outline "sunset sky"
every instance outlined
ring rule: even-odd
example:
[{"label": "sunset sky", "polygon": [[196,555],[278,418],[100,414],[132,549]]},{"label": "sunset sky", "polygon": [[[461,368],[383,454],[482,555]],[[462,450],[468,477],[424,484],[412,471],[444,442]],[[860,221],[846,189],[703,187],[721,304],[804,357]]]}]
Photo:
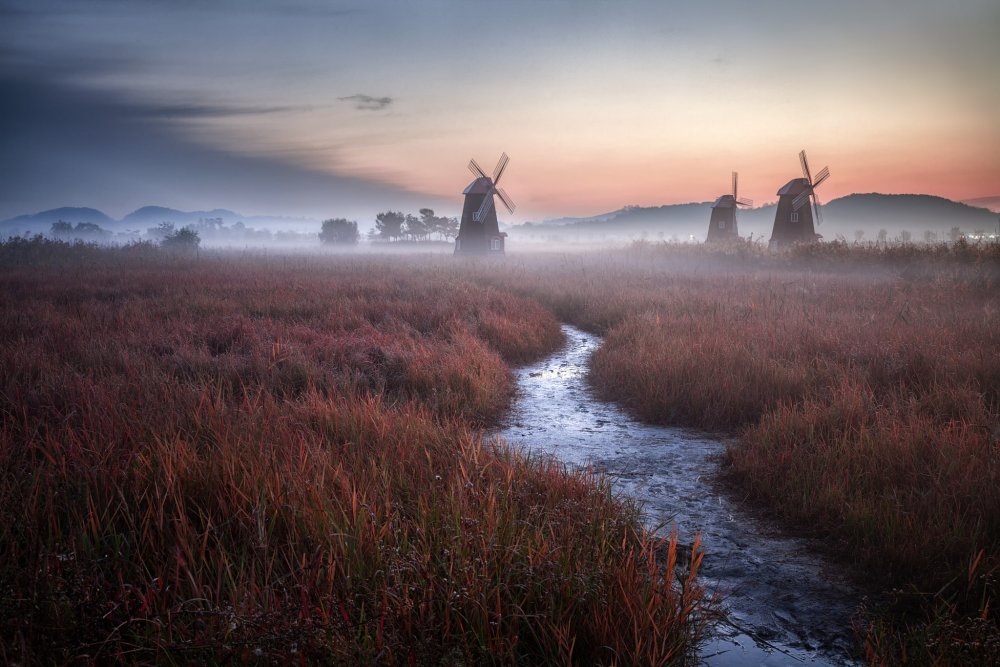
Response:
[{"label": "sunset sky", "polygon": [[818,190],[825,201],[853,192],[930,193],[959,200],[1000,194],[1000,4],[997,0],[789,2],[474,1],[395,2],[261,1],[0,0],[0,218],[62,205],[97,207],[116,217],[147,203],[186,209],[224,207],[251,214],[365,217],[390,206],[411,209],[426,205],[457,214],[471,156],[490,171],[503,150],[512,158],[503,184],[519,206],[512,223],[554,216],[596,214],[622,207],[710,200],[728,191],[731,170],[740,171],[741,195],[766,203],[787,180],[799,175],[797,152],[805,147],[815,171],[828,164],[833,176]]}]

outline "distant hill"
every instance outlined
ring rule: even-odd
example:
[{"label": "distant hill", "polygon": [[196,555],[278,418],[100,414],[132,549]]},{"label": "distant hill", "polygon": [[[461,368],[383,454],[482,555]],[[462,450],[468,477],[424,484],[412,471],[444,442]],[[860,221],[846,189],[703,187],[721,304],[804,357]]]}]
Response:
[{"label": "distant hill", "polygon": [[301,218],[273,216],[244,216],[231,210],[219,208],[206,211],[186,211],[160,206],[144,206],[126,215],[119,221],[94,208],[64,207],[16,217],[0,221],[0,237],[15,234],[35,234],[48,232],[54,222],[62,221],[74,224],[82,222],[94,223],[107,230],[115,232],[137,231],[142,232],[163,222],[173,223],[177,227],[196,224],[203,219],[220,219],[227,227],[241,222],[247,227],[277,231],[315,231],[320,226],[318,221]]},{"label": "distant hill", "polygon": [[655,239],[662,238],[667,239],[675,236],[685,240],[690,234],[703,235],[710,213],[711,202],[698,203],[676,204],[653,207],[627,206],[621,209],[590,217],[578,218],[565,217],[511,227],[508,232],[513,236],[537,240],[585,240],[580,237],[614,238],[636,238],[646,236]]},{"label": "distant hill", "polygon": [[[915,240],[919,240],[925,231],[932,231],[942,238],[955,226],[966,232],[997,230],[997,214],[986,209],[932,195],[894,195],[869,193],[849,195],[822,205],[823,223],[816,229],[828,241],[840,236],[853,241],[856,230],[863,230],[867,240],[875,239],[880,229],[886,229],[891,239],[904,230],[909,231]],[[607,213],[585,218],[560,218],[511,228],[512,235],[543,240],[572,240],[581,236],[647,238],[654,240],[675,238],[704,240],[712,202],[705,202],[651,207],[631,206]],[[773,224],[775,204],[739,212],[739,227],[741,235],[768,238]]]},{"label": "distant hill", "polygon": [[[964,232],[996,230],[998,215],[987,209],[931,195],[888,195],[873,193],[868,194],[856,194],[831,201],[823,210],[824,226],[851,239],[856,229],[864,229],[870,236],[871,230],[886,229],[891,237],[906,229],[915,235],[928,231],[944,234],[954,227],[958,227]],[[821,233],[828,237],[829,233],[821,229]]]},{"label": "distant hill", "polygon": [[156,225],[162,222],[171,222],[177,225],[195,223],[204,218],[221,218],[224,223],[228,224],[243,220],[244,217],[232,211],[225,209],[214,209],[210,211],[195,211],[187,212],[160,206],[145,206],[130,213],[123,217],[121,223],[127,227],[139,227],[143,228]]},{"label": "distant hill", "polygon": [[584,227],[600,227],[610,223],[619,228],[641,228],[651,223],[663,223],[673,221],[685,221],[706,216],[711,206],[711,202],[666,205],[655,207],[628,206],[613,212],[585,218],[563,218],[548,220],[542,224],[559,226],[572,225]]},{"label": "distant hill", "polygon": [[989,209],[996,213],[1000,213],[1000,195],[984,197],[972,199],[963,200],[963,203],[973,206]]},{"label": "distant hill", "polygon": [[49,231],[53,223],[62,221],[76,224],[82,222],[93,223],[107,229],[114,225],[115,221],[104,213],[96,209],[83,207],[61,207],[32,214],[22,215],[0,222],[0,231],[8,233],[16,232],[39,233]]}]

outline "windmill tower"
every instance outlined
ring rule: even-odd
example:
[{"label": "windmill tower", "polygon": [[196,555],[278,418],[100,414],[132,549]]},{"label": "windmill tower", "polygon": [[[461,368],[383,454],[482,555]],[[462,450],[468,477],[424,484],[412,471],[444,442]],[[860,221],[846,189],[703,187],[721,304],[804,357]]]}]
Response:
[{"label": "windmill tower", "polygon": [[515,206],[505,191],[497,186],[509,160],[507,154],[503,153],[499,160],[491,178],[479,166],[474,159],[469,162],[469,169],[476,178],[463,192],[465,198],[459,233],[456,239],[455,254],[504,254],[504,240],[508,234],[499,231],[493,196],[498,196],[508,211],[513,214]]},{"label": "windmill tower", "polygon": [[739,238],[737,223],[737,210],[739,206],[752,206],[752,200],[738,197],[738,173],[734,171],[732,175],[732,194],[722,195],[713,203],[706,243],[722,242]]},{"label": "windmill tower", "polygon": [[[815,211],[815,221],[821,224],[820,204],[815,189],[830,176],[829,167],[825,167],[812,179],[804,149],[799,155],[803,173],[803,178],[792,179],[776,193],[779,197],[772,234],[769,244],[772,248],[799,242],[812,242],[822,237],[815,232],[813,211]],[[812,208],[808,205],[812,197]]]}]

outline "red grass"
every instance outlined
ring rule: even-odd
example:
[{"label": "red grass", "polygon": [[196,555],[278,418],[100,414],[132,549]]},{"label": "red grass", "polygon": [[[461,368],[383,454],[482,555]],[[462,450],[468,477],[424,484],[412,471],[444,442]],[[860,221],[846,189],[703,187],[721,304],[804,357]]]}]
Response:
[{"label": "red grass", "polygon": [[[827,536],[847,558],[884,585],[909,586],[920,592],[918,607],[934,611],[925,628],[966,628],[987,623],[999,637],[991,607],[1000,592],[995,579],[1000,563],[1000,402],[1000,246],[863,247],[829,244],[796,248],[782,256],[765,255],[752,248],[718,250],[644,245],[603,260],[567,257],[521,276],[489,276],[488,281],[536,298],[570,321],[607,335],[592,361],[591,380],[600,393],[625,405],[646,421],[739,431],[741,436],[728,452],[730,477],[754,498],[792,521]],[[925,661],[949,660],[949,638],[937,638]],[[894,649],[923,639],[886,640]]]},{"label": "red grass", "polygon": [[689,655],[702,627],[701,591],[696,582],[698,557],[681,581],[674,576],[675,546],[643,532],[636,507],[612,497],[605,481],[483,441],[469,425],[490,423],[502,413],[512,392],[506,364],[547,354],[562,340],[555,319],[529,300],[470,282],[459,269],[395,267],[384,261],[304,260],[170,260],[144,248],[110,251],[37,242],[0,247],[0,413],[0,659],[13,662],[209,662],[256,659],[402,664],[549,662],[675,664]]}]

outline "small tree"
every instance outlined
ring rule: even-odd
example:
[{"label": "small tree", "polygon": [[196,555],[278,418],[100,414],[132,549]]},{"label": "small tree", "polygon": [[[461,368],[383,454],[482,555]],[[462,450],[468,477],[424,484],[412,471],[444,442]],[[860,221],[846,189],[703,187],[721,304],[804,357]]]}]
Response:
[{"label": "small tree", "polygon": [[865,229],[858,229],[854,231],[855,240],[858,244],[862,241],[865,235]]},{"label": "small tree", "polygon": [[336,219],[328,219],[323,221],[321,231],[319,234],[320,241],[325,244],[346,245],[352,245],[357,244],[360,236],[357,222],[342,218]]},{"label": "small tree", "polygon": [[440,217],[435,215],[433,210],[428,208],[419,209],[424,235],[429,236],[435,234],[440,238],[444,240],[449,240],[457,235],[459,227],[458,218]]},{"label": "small tree", "polygon": [[886,229],[883,228],[878,230],[878,241],[883,244],[885,244],[887,239],[888,233]]},{"label": "small tree", "polygon": [[81,240],[95,242],[107,240],[112,236],[112,232],[104,229],[95,223],[87,222],[78,222],[75,226],[67,222],[61,220],[52,224],[51,233],[54,237]]},{"label": "small tree", "polygon": [[459,219],[455,217],[443,217],[438,219],[441,221],[441,233],[445,239],[450,241],[458,235],[460,227]]},{"label": "small tree", "polygon": [[937,242],[937,236],[936,232],[927,229],[924,233],[924,239],[925,243],[930,244]]},{"label": "small tree", "polygon": [[200,244],[200,237],[197,231],[189,227],[185,227],[178,230],[173,231],[164,237],[160,243],[161,247],[177,251],[188,252],[196,252]]},{"label": "small tree", "polygon": [[388,211],[377,214],[376,219],[375,228],[378,234],[379,238],[386,240],[394,240],[399,238],[402,234],[402,227],[405,221],[405,217],[401,212],[393,211]]},{"label": "small tree", "polygon": [[175,225],[170,222],[161,222],[155,227],[147,228],[147,236],[152,238],[161,242],[169,236],[175,233]]},{"label": "small tree", "polygon": [[958,227],[952,227],[948,234],[950,241],[955,242],[962,238],[963,235],[961,229]]},{"label": "small tree", "polygon": [[60,220],[52,224],[50,232],[54,237],[60,238],[71,237],[73,230],[73,225],[71,223]]},{"label": "small tree", "polygon": [[78,238],[86,240],[96,241],[105,240],[111,237],[112,233],[102,228],[95,223],[85,222],[78,222],[74,229],[74,235]]},{"label": "small tree", "polygon": [[900,242],[904,243],[908,243],[912,240],[912,235],[910,231],[905,229],[900,231],[899,238]]},{"label": "small tree", "polygon": [[440,234],[441,232],[441,218],[437,217],[432,209],[427,208],[423,208],[418,211],[421,217],[421,224],[424,231],[425,235]]},{"label": "small tree", "polygon": [[413,240],[421,240],[427,235],[428,231],[423,219],[410,214],[405,215],[405,230],[407,235]]}]

